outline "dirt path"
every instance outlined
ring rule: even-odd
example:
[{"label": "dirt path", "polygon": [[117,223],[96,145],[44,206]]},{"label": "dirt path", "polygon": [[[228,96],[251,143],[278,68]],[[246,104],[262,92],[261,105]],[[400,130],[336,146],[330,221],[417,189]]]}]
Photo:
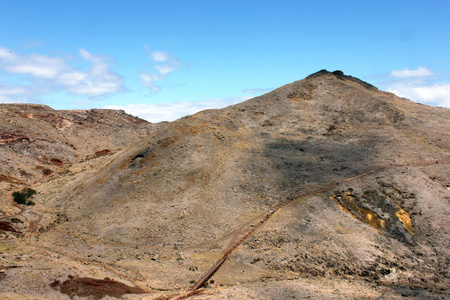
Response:
[{"label": "dirt path", "polygon": [[367,171],[355,176],[339,181],[326,184],[322,187],[314,191],[301,195],[296,194],[291,197],[285,202],[267,211],[264,217],[255,225],[238,241],[228,249],[218,261],[207,271],[203,274],[195,284],[191,287],[189,291],[171,299],[177,300],[186,299],[195,294],[197,294],[197,290],[201,288],[221,267],[236,248],[240,246],[243,242],[253,235],[257,230],[270,220],[270,219],[276,212],[294,201],[306,198],[327,192],[340,185],[363,177],[369,174],[396,168],[409,167],[417,167],[435,165],[437,164],[442,165],[448,165],[448,162],[443,162],[436,161],[432,162],[416,162],[401,164],[396,164],[375,168]]}]

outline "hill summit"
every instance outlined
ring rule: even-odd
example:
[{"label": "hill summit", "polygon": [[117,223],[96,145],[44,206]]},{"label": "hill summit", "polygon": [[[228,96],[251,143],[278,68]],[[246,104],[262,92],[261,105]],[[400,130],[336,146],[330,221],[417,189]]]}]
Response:
[{"label": "hill summit", "polygon": [[[2,171],[2,217],[7,238],[1,265],[17,267],[5,269],[0,288],[11,294],[37,295],[26,283],[33,281],[42,295],[62,295],[65,284],[81,284],[83,278],[107,278],[139,289],[145,296],[132,296],[166,299],[188,289],[216,261],[231,249],[226,261],[197,297],[221,298],[246,296],[261,299],[282,299],[290,297],[351,298],[391,296],[448,297],[449,275],[449,214],[450,110],[418,104],[377,89],[368,83],[342,73],[322,70],[305,78],[244,102],[221,109],[208,110],[171,122],[151,124],[120,112],[95,110],[112,117],[113,131],[109,121],[81,122],[45,130],[46,142],[28,138],[28,129],[18,126],[26,120],[31,128],[42,119],[28,117],[30,108],[2,105],[2,112],[10,115],[11,122],[2,124],[1,156],[10,155]],[[22,155],[52,165],[50,154],[45,161],[38,153],[49,139],[66,151],[55,152],[51,175],[21,169]],[[31,198],[35,206],[15,205],[10,193],[29,187],[38,193]],[[63,146],[81,131],[92,138],[87,145]],[[96,148],[96,136],[109,145]],[[83,286],[78,295],[89,295],[89,288]],[[68,112],[53,111],[55,118]],[[13,282],[23,283],[14,289]],[[330,293],[329,285],[337,287]]]}]

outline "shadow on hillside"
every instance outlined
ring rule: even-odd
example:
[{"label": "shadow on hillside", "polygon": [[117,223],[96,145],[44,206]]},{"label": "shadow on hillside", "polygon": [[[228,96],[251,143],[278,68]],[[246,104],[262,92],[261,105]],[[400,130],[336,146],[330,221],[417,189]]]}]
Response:
[{"label": "shadow on hillside", "polygon": [[301,141],[293,141],[286,139],[279,139],[275,142],[267,144],[264,155],[270,161],[272,168],[272,175],[278,179],[278,186],[282,194],[292,195],[298,192],[302,187],[315,186],[319,188],[324,185],[342,180],[362,173],[376,167],[373,160],[374,154],[373,155],[374,148],[352,143],[338,143],[330,140],[320,141],[311,140]]},{"label": "shadow on hillside", "polygon": [[288,199],[318,191],[332,191],[336,194],[332,197],[344,211],[360,221],[380,230],[403,243],[413,245],[413,222],[409,213],[416,204],[415,195],[403,190],[396,189],[394,185],[380,181],[377,186],[368,187],[365,191],[353,192],[354,185],[346,191],[336,192],[341,189],[337,184],[364,173],[384,166],[377,165],[374,155],[377,149],[375,141],[380,142],[380,138],[372,138],[370,146],[366,145],[351,143],[344,144],[331,141],[305,141],[297,142],[279,138],[278,142],[267,144],[266,155],[272,162],[274,176],[278,177],[278,186],[280,193],[286,195]]}]

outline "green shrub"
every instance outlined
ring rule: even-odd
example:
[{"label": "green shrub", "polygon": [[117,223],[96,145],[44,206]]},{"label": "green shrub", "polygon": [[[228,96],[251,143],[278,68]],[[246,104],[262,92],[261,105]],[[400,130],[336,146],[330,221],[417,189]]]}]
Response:
[{"label": "green shrub", "polygon": [[28,199],[32,197],[32,196],[36,194],[36,190],[29,188],[25,188],[21,190],[23,191],[17,192],[13,192],[12,194],[14,201],[18,204],[30,206],[32,206],[36,204],[32,201]]}]

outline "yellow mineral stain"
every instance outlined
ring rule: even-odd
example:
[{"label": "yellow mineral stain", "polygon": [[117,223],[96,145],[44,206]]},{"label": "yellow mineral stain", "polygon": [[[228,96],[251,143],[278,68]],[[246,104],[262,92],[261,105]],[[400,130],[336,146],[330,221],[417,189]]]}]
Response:
[{"label": "yellow mineral stain", "polygon": [[405,229],[412,235],[413,235],[413,228],[411,219],[409,215],[406,211],[399,207],[399,209],[396,213],[397,218],[401,221]]},{"label": "yellow mineral stain", "polygon": [[365,219],[368,224],[374,227],[378,228],[385,229],[386,223],[386,222],[373,212],[371,210],[367,209],[364,212]]},{"label": "yellow mineral stain", "polygon": [[398,208],[397,212],[396,210],[396,215],[397,217],[402,223],[405,229],[412,235],[413,235],[413,228],[411,219],[408,213],[398,204],[389,197],[388,197]]},{"label": "yellow mineral stain", "polygon": [[350,214],[354,217],[356,218],[348,209],[344,204],[343,200],[341,204],[340,197],[336,195],[333,196],[330,197],[330,198],[336,201],[336,202],[341,209]]},{"label": "yellow mineral stain", "polygon": [[[340,208],[351,215],[355,218],[364,223],[364,221],[373,227],[378,228],[385,230],[386,228],[386,221],[382,219],[375,213],[369,209],[365,209],[360,206],[356,198],[350,193],[348,192],[341,195],[335,195],[330,197],[336,201]],[[357,212],[356,214],[352,213],[352,210]]]}]

